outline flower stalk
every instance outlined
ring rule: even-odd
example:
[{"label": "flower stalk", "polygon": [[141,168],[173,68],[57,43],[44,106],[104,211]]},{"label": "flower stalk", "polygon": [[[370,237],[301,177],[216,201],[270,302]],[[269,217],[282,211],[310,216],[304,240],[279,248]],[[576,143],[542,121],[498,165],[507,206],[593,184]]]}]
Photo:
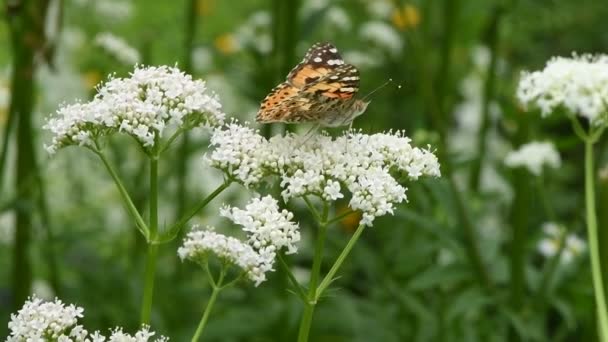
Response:
[{"label": "flower stalk", "polygon": [[155,275],[156,271],[156,265],[159,245],[154,242],[158,233],[158,157],[153,155],[150,159],[150,181],[149,220],[149,228],[150,240],[148,243],[148,252],[146,257],[146,261],[144,281],[144,287],[141,314],[141,324],[149,324],[152,308]]},{"label": "flower stalk", "polygon": [[[317,303],[317,286],[320,276],[321,267],[327,228],[327,222],[328,207],[325,202],[323,212],[320,218],[319,227],[317,234],[317,239],[315,244],[312,268],[307,297],[307,300],[304,302],[305,306],[299,329],[298,342],[307,342],[314,312],[315,307]],[[312,206],[311,210],[315,208]]]},{"label": "flower stalk", "polygon": [[608,341],[608,309],[606,306],[606,300],[600,262],[600,252],[597,219],[595,199],[593,147],[595,141],[591,135],[585,141],[585,195],[586,209],[587,227],[590,250],[590,254],[594,292],[597,306],[598,324],[598,333],[601,341]]},{"label": "flower stalk", "polygon": [[223,280],[225,276],[225,270],[223,267],[217,281],[214,280],[209,269],[207,263],[206,268],[210,282],[212,286],[212,293],[206,306],[205,310],[197,328],[191,340],[193,342],[199,341],[200,337],[201,336],[208,321],[210,314],[220,292],[224,287],[222,286]]}]

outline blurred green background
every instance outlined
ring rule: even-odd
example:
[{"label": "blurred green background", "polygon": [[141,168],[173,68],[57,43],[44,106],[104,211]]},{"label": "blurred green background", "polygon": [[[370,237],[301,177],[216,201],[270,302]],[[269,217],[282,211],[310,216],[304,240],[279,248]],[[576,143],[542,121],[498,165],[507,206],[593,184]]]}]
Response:
[{"label": "blurred green background", "polygon": [[[334,290],[317,308],[310,341],[591,341],[595,339],[595,316],[587,251],[573,249],[571,258],[553,257],[538,250],[542,243],[562,244],[563,240],[543,234],[542,225],[554,221],[584,239],[582,149],[565,118],[540,119],[539,114],[522,110],[514,95],[521,70],[538,70],[551,56],[606,52],[608,2],[595,0],[446,0],[422,1],[387,0],[147,1],[107,0],[27,1],[5,0],[0,28],[0,121],[2,136],[0,203],[0,336],[5,336],[10,313],[22,305],[23,295],[34,292],[43,297],[57,297],[85,308],[86,329],[103,330],[116,325],[137,329],[143,271],[144,244],[125,212],[113,184],[98,160],[84,149],[70,148],[49,159],[42,146],[48,137],[40,128],[61,103],[88,99],[94,94],[94,86],[109,74],[127,75],[134,63],[176,65],[206,82],[219,95],[229,116],[252,122],[261,99],[298,63],[306,50],[318,40],[335,43],[345,60],[360,69],[362,95],[391,78],[394,82],[373,95],[368,111],[355,121],[354,127],[369,133],[401,128],[420,146],[432,145],[441,160],[443,179],[418,182],[408,189],[409,203],[402,204],[394,215],[381,218],[365,234],[342,269]],[[260,288],[238,287],[222,293],[204,335],[206,341],[293,341],[296,335],[301,308],[295,296],[287,290],[286,275],[277,270]],[[178,342],[191,337],[210,293],[202,271],[177,259],[177,243],[161,248],[152,328]],[[161,221],[170,221],[221,181],[221,175],[202,164],[201,157],[207,149],[208,134],[194,131],[161,166]],[[553,141],[562,156],[562,166],[539,177],[505,167],[503,158],[510,151],[531,140]],[[146,165],[133,146],[118,138],[111,144],[113,158],[139,206],[146,208]],[[26,59],[10,43],[28,42],[37,49],[32,59],[33,89],[12,89],[11,74]],[[299,252],[289,260],[300,274],[306,275],[311,265],[310,218],[297,214],[304,235]],[[344,221],[329,233],[325,268],[334,260],[358,222]],[[193,221],[221,226],[216,210],[222,202],[243,203],[249,194],[235,186]],[[608,172],[598,172],[600,228],[608,226]],[[9,115],[10,99],[32,105],[30,126]],[[608,142],[598,143],[599,170],[607,170]],[[296,129],[292,126],[260,126],[266,136]]]}]

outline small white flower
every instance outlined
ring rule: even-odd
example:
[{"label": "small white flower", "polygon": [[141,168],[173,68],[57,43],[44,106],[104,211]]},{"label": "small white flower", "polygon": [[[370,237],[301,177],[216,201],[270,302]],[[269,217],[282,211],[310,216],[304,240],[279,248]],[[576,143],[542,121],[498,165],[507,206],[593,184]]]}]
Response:
[{"label": "small white flower", "polygon": [[394,55],[398,55],[401,51],[403,47],[403,41],[398,31],[393,27],[387,23],[382,21],[369,21],[362,25],[359,32],[362,38],[376,44],[392,53]]},{"label": "small white flower", "polygon": [[373,16],[381,19],[385,19],[389,18],[391,14],[395,7],[390,0],[376,0],[374,1],[370,1],[366,2],[368,12]]},{"label": "small white flower", "polygon": [[272,40],[270,32],[271,17],[269,11],[257,11],[252,14],[236,31],[234,35],[236,39],[238,49],[242,49],[246,47],[252,47],[260,53],[263,54],[269,54],[272,50]]},{"label": "small white flower", "polygon": [[43,300],[34,296],[29,298],[20,310],[15,314],[11,314],[11,319],[8,325],[10,333],[6,341],[9,342],[32,341],[43,341],[49,338],[57,340],[71,336],[73,330],[82,331],[82,327],[77,324],[78,319],[83,317],[83,309],[72,305],[67,306],[57,298],[52,302],[43,302]]},{"label": "small white flower", "polygon": [[74,3],[82,7],[89,7],[84,9],[92,11],[96,14],[96,18],[98,17],[108,21],[123,21],[131,17],[133,12],[133,3],[129,0],[105,0],[101,1],[97,0],[73,0]]},{"label": "small white flower", "polygon": [[211,139],[211,144],[214,148],[206,160],[214,167],[220,169],[229,177],[247,186],[257,186],[267,177],[279,177],[283,197],[286,201],[292,198],[310,195],[320,197],[328,201],[333,201],[344,196],[344,190],[353,195],[350,203],[351,209],[364,211],[365,224],[371,224],[374,218],[392,212],[395,204],[399,203],[406,199],[404,188],[393,177],[394,172],[404,174],[412,181],[424,176],[440,177],[439,164],[434,154],[428,150],[411,147],[409,139],[401,132],[368,135],[360,133],[353,133],[333,139],[325,135],[314,136],[303,143],[302,138],[291,134],[286,136],[275,136],[268,141],[253,129],[233,122],[224,129],[216,128]]},{"label": "small white flower", "polygon": [[242,269],[250,280],[257,286],[267,279],[265,273],[272,270],[275,254],[259,253],[250,245],[235,238],[226,236],[215,232],[209,227],[205,230],[196,230],[196,225],[193,231],[189,232],[183,244],[178,250],[178,254],[182,260],[187,259],[201,263],[206,262],[210,255],[212,254],[225,261]]},{"label": "small white flower", "polygon": [[129,78],[112,78],[98,89],[98,93],[92,101],[85,103],[77,103],[60,107],[43,128],[51,132],[53,136],[50,144],[44,146],[50,154],[65,146],[74,145],[93,147],[93,143],[98,139],[119,132],[131,135],[150,151],[154,146],[156,137],[162,138],[166,129],[187,129],[200,126],[214,126],[222,124],[225,115],[221,110],[221,105],[216,95],[209,92],[203,81],[193,79],[176,68],[167,66],[151,67],[136,66]]},{"label": "small white flower", "polygon": [[347,31],[351,29],[352,25],[350,18],[348,14],[342,7],[336,6],[331,6],[325,13],[328,23],[337,29],[341,31]]},{"label": "small white flower", "polygon": [[560,257],[560,262],[567,264],[571,262],[585,251],[586,247],[586,243],[581,238],[574,234],[568,234],[564,240],[564,235],[566,232],[565,228],[553,222],[545,222],[542,227],[544,233],[544,237],[539,242],[537,247],[539,252],[546,257],[549,258],[557,254],[561,246],[562,240],[563,238],[565,245]]},{"label": "small white flower", "polygon": [[535,141],[522,145],[518,150],[510,152],[505,159],[505,164],[509,167],[513,168],[520,167],[524,167],[528,169],[530,173],[539,176],[542,172],[545,165],[556,170],[561,164],[561,159],[559,154],[554,145],[550,142],[533,142]]},{"label": "small white flower", "polygon": [[123,64],[131,66],[139,62],[140,60],[140,55],[138,51],[127,43],[124,39],[109,32],[100,32],[95,37],[95,44],[100,47],[111,56]]},{"label": "small white flower", "polygon": [[[132,336],[123,332],[121,328],[114,328],[110,337],[106,338],[98,332],[89,335],[88,331],[78,324],[78,319],[82,318],[84,310],[73,305],[65,305],[59,298],[51,302],[45,302],[35,296],[31,296],[17,313],[11,315],[11,320],[8,325],[10,333],[5,342],[21,342],[25,341],[40,342],[47,341],[70,342],[148,342],[155,335],[148,326],[144,326]],[[167,342],[167,338],[161,336],[153,341],[160,342]]]},{"label": "small white flower", "polygon": [[236,224],[241,225],[243,230],[248,233],[249,244],[257,250],[266,247],[273,246],[277,251],[283,247],[287,248],[287,254],[291,254],[297,252],[297,248],[295,245],[300,239],[300,234],[298,225],[291,221],[293,218],[293,214],[286,210],[279,210],[278,201],[270,196],[266,196],[261,198],[255,198],[242,209],[231,207],[223,207],[220,211],[221,216],[228,218]]},{"label": "small white flower", "polygon": [[351,50],[343,53],[344,59],[351,64],[355,65],[359,68],[370,68],[379,66],[383,62],[383,57],[378,54],[373,54],[373,51],[365,51]]},{"label": "small white flower", "polygon": [[608,117],[608,55],[600,55],[596,56],[588,55],[578,56],[574,54],[572,58],[556,57],[549,60],[542,71],[528,72],[523,73],[517,89],[517,97],[523,105],[540,108],[543,116],[547,116],[559,108],[564,108],[571,113],[588,119],[591,124],[598,125],[606,124]]},{"label": "small white flower", "polygon": [[[157,334],[155,332],[151,331],[149,326],[144,325],[142,328],[133,335],[128,334],[123,332],[122,328],[116,328],[112,331],[111,335],[107,340],[102,336],[97,336],[98,341],[117,342],[147,342],[152,340],[150,339]],[[165,342],[169,340],[168,338],[161,336],[153,341],[160,342]]]}]

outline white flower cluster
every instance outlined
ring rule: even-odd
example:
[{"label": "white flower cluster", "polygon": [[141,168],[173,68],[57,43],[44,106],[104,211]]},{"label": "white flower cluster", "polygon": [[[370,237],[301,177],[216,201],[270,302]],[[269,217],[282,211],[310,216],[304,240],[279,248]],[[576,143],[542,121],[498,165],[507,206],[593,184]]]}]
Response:
[{"label": "white flower cluster", "polygon": [[130,66],[140,62],[140,55],[138,51],[127,43],[124,39],[109,32],[101,32],[96,35],[94,40],[95,44],[101,48],[111,56],[121,63]]},{"label": "white flower cluster", "polygon": [[362,224],[371,225],[375,217],[381,216],[393,212],[394,205],[406,199],[406,188],[400,185],[391,174],[400,173],[407,175],[413,181],[422,176],[440,176],[439,164],[436,157],[431,151],[412,147],[409,139],[401,132],[392,132],[369,135],[358,133],[352,133],[334,139],[325,135],[317,135],[308,139],[294,135],[276,136],[267,141],[256,130],[233,122],[224,129],[216,128],[211,139],[211,145],[216,147],[207,159],[212,166],[223,171],[230,177],[248,186],[256,186],[267,176],[279,176],[281,180],[282,194],[285,200],[295,197],[314,195],[329,201],[333,201],[344,196],[342,187],[346,188],[352,195],[349,206],[354,210],[359,210],[363,212]]},{"label": "white flower cluster", "polygon": [[183,244],[178,250],[178,254],[182,260],[187,259],[204,264],[211,255],[215,255],[223,261],[229,264],[235,265],[242,269],[250,280],[257,285],[266,280],[265,273],[272,270],[273,261],[265,255],[258,254],[250,245],[235,238],[214,232],[212,226],[204,230],[199,230],[194,227],[195,230],[189,232]]},{"label": "white flower cluster", "polygon": [[156,138],[162,138],[163,134],[168,128],[187,129],[199,126],[214,126],[222,124],[225,116],[217,96],[207,90],[205,82],[193,79],[176,68],[167,66],[151,67],[136,66],[129,78],[112,78],[98,89],[98,93],[92,101],[85,103],[77,103],[60,107],[54,116],[49,119],[44,128],[53,134],[51,143],[44,146],[50,154],[54,153],[62,147],[70,145],[93,146],[97,139],[119,132],[123,132],[133,136],[148,152],[154,148]]},{"label": "white flower cluster", "polygon": [[95,19],[100,19],[113,22],[123,21],[132,17],[133,12],[133,3],[129,0],[105,0],[101,1],[97,0],[72,0],[75,4],[81,7],[85,10],[95,13]]},{"label": "white flower cluster", "polygon": [[[545,235],[538,245],[538,251],[546,257],[551,257],[557,254],[561,246],[562,239],[566,233],[565,228],[553,222],[547,222],[543,224],[542,228]],[[575,257],[581,255],[586,248],[586,244],[581,238],[574,234],[569,234],[565,237],[564,244],[565,242],[564,248],[560,257],[560,262],[567,264],[573,261]]]},{"label": "white flower cluster", "polygon": [[295,245],[300,239],[299,225],[291,221],[294,214],[284,209],[280,210],[277,200],[270,196],[266,196],[261,198],[255,198],[243,209],[225,206],[220,211],[220,215],[228,218],[236,224],[242,226],[243,231],[248,232],[249,242],[256,250],[268,248],[273,252],[284,247],[287,248],[287,254],[291,254],[297,252],[297,248]]},{"label": "white flower cluster", "polygon": [[534,141],[523,145],[517,150],[508,153],[505,159],[505,165],[512,168],[521,167],[525,167],[531,173],[537,176],[541,174],[545,165],[554,169],[559,168],[561,164],[561,159],[559,154],[552,142],[538,142]]},{"label": "white flower cluster", "polygon": [[359,33],[362,38],[388,51],[394,55],[399,54],[403,48],[403,41],[398,31],[394,27],[383,21],[378,20],[366,22],[362,25]]},{"label": "white flower cluster", "polygon": [[248,238],[246,242],[214,232],[212,227],[205,230],[194,230],[188,234],[182,246],[178,250],[178,254],[182,260],[188,259],[201,263],[205,263],[210,254],[214,254],[224,261],[237,266],[243,270],[248,278],[257,286],[266,280],[266,272],[272,271],[277,251],[284,247],[288,248],[286,253],[296,253],[298,248],[294,245],[300,240],[299,226],[291,221],[293,214],[285,210],[280,211],[277,201],[270,196],[261,198],[254,198],[244,209],[225,207],[221,209],[221,215],[227,217],[236,224],[242,226],[243,231],[247,233]]},{"label": "white flower cluster", "polygon": [[[28,299],[24,305],[16,314],[11,314],[11,320],[8,325],[10,334],[5,341],[10,342],[37,341],[88,342],[147,342],[156,334],[150,331],[146,325],[132,337],[122,332],[120,328],[115,328],[110,337],[106,338],[98,332],[90,334],[82,326],[77,324],[79,319],[83,317],[83,308],[72,305],[66,306],[59,298],[52,302],[45,302],[41,299],[34,296]],[[160,342],[169,341],[164,336],[154,340]]]},{"label": "white flower cluster", "polygon": [[604,124],[608,121],[608,55],[585,55],[579,56],[575,55],[571,58],[555,57],[549,60],[543,70],[523,74],[518,86],[517,95],[520,101],[526,106],[532,105],[541,109],[543,117],[548,115],[560,106],[572,113],[587,118],[591,124],[599,125]]}]

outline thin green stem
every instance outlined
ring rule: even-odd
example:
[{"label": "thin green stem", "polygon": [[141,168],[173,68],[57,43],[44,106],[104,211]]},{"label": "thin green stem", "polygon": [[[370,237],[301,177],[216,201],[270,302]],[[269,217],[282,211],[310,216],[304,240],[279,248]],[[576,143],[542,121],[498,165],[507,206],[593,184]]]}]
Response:
[{"label": "thin green stem", "polygon": [[157,243],[164,243],[173,240],[178,234],[185,224],[193,217],[210,202],[222,192],[229,187],[232,182],[231,180],[227,180],[216,188],[213,192],[193,206],[191,210],[182,217],[179,221],[174,224],[165,232],[164,231]]},{"label": "thin green stem", "polygon": [[600,263],[600,257],[598,231],[595,200],[594,181],[593,141],[590,139],[585,139],[585,187],[586,209],[588,237],[590,248],[590,257],[592,272],[593,285],[597,308],[598,322],[598,333],[601,341],[604,342],[608,341],[608,314]]},{"label": "thin green stem", "polygon": [[141,313],[141,324],[149,324],[151,315],[153,298],[154,284],[155,273],[157,260],[158,249],[159,245],[155,244],[149,244],[146,259],[145,271],[144,280],[144,287],[142,304]]},{"label": "thin green stem", "polygon": [[159,149],[160,153],[161,154],[162,154],[168,149],[175,139],[179,137],[185,130],[183,127],[180,127],[174,132],[170,138],[165,141]]},{"label": "thin green stem", "polygon": [[327,221],[327,223],[326,223],[328,226],[332,224],[340,221],[346,217],[356,213],[357,212],[353,210],[349,210]]},{"label": "thin green stem", "polygon": [[323,221],[320,215],[314,206],[306,196],[302,197],[309,210],[310,211],[317,222],[323,222]]},{"label": "thin green stem", "polygon": [[525,266],[527,258],[526,247],[527,232],[529,221],[530,192],[529,173],[523,169],[516,169],[514,173],[513,181],[515,193],[511,211],[511,226],[512,228],[510,246],[510,259],[509,257],[510,273],[511,302],[517,310],[521,309],[524,302],[525,289],[526,279]]},{"label": "thin green stem", "polygon": [[17,192],[19,205],[15,209],[15,226],[11,274],[13,306],[13,310],[17,310],[22,304],[30,293],[32,281],[32,263],[30,254],[33,228],[33,209],[38,189],[28,185],[35,176],[37,168],[36,155],[36,146],[33,122],[34,103],[36,98],[35,76],[38,64],[35,57],[39,55],[46,42],[46,36],[44,30],[48,7],[48,0],[21,2],[6,2],[7,10],[5,14],[10,35],[12,64],[11,83],[11,95],[9,107],[9,117],[12,121],[7,128],[3,146],[0,184],[3,185],[6,153],[11,129],[16,129],[16,157],[15,188]]},{"label": "thin green stem", "polygon": [[93,152],[99,156],[107,170],[109,172],[117,187],[125,205],[129,213],[135,222],[138,229],[142,234],[147,241],[151,240],[150,239],[150,231],[144,220],[140,214],[137,208],[133,202],[128,192],[122,183],[118,175],[110,163],[101,150],[97,149],[93,149]]},{"label": "thin green stem", "polygon": [[366,226],[361,224],[360,224],[355,232],[335,262],[318,287],[316,292],[316,296],[315,300],[318,301],[322,294],[325,290],[331,283],[334,279],[335,275],[345,260],[363,232]]},{"label": "thin green stem", "polygon": [[158,249],[158,244],[154,243],[155,240],[158,233],[158,160],[154,157],[150,159],[150,182],[149,219],[149,224],[150,242],[148,244],[148,253],[146,262],[144,284],[144,290],[142,303],[141,320],[141,324],[149,324],[152,308],[154,287]]},{"label": "thin green stem", "polygon": [[481,178],[483,163],[487,148],[487,144],[486,140],[490,126],[490,109],[494,93],[496,77],[496,72],[498,57],[498,49],[500,34],[500,22],[504,12],[501,6],[497,5],[494,9],[487,26],[485,34],[485,39],[490,51],[490,61],[487,67],[483,92],[483,96],[481,112],[481,124],[478,132],[477,143],[477,156],[473,164],[469,181],[471,188],[478,192],[481,182]]},{"label": "thin green stem", "polygon": [[568,231],[564,231],[562,235],[559,239],[559,246],[557,252],[552,256],[547,265],[539,286],[536,297],[539,302],[547,298],[551,291],[551,285],[555,274],[557,270],[564,250],[565,250],[566,240],[568,235]]},{"label": "thin green stem", "polygon": [[212,283],[213,290],[202,317],[196,330],[194,335],[190,341],[194,342],[198,341],[206,325],[210,315],[212,309],[215,303],[219,293],[224,287],[221,286],[225,275],[223,268],[218,280]]},{"label": "thin green stem", "polygon": [[300,323],[298,338],[297,342],[307,342],[311,325],[317,298],[316,291],[321,269],[325,239],[327,230],[327,226],[325,223],[327,216],[327,205],[324,205],[324,214],[320,223],[317,239],[315,246],[314,253],[313,262],[307,297],[307,301],[305,301],[305,308]]},{"label": "thin green stem", "polygon": [[306,293],[293,274],[289,266],[284,259],[282,253],[278,253],[277,256],[279,261],[281,265],[284,269],[295,290],[296,295],[297,295],[304,303],[308,301]]}]

